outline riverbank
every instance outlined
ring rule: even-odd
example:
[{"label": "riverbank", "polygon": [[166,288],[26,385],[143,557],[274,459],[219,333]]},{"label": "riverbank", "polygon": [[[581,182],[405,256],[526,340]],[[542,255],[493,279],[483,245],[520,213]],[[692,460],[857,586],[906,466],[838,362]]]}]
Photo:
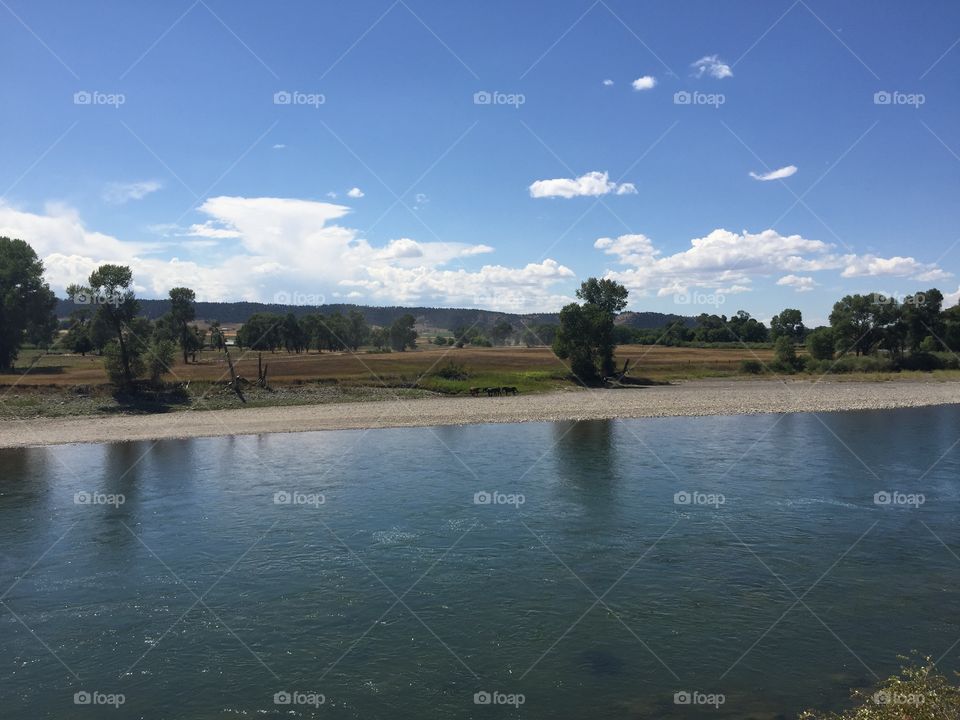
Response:
[{"label": "riverbank", "polygon": [[885,382],[818,380],[700,380],[665,386],[608,390],[569,389],[552,393],[489,398],[431,396],[423,398],[206,411],[178,411],[152,415],[126,415],[103,417],[37,418],[0,421],[0,447],[19,447],[74,443],[107,442],[306,431],[597,419],[835,411],[911,407],[960,403],[960,381],[900,380]]}]

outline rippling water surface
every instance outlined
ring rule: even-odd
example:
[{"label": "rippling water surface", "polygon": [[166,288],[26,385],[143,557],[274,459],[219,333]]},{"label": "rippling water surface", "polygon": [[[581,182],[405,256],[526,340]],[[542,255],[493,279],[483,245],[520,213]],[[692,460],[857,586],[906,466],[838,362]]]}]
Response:
[{"label": "rippling water surface", "polygon": [[[357,431],[59,447],[0,452],[0,705],[6,718],[218,718],[273,717],[390,718],[787,718],[808,706],[842,708],[850,688],[868,685],[899,667],[898,656],[915,649],[940,659],[944,670],[960,669],[960,450],[960,408],[930,408],[838,414],[695,418]],[[74,704],[77,692],[123,694],[120,708]],[[724,696],[719,708],[674,703],[682,692]],[[477,705],[475,693],[499,693],[497,701],[523,698],[523,705]],[[302,693],[288,706],[274,703],[277,692]],[[875,493],[891,493],[891,504],[876,504]]]}]

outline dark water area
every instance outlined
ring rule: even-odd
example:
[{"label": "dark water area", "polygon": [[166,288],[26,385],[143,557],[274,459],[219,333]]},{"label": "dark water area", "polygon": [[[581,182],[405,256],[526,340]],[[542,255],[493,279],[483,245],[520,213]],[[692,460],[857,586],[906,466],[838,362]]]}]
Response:
[{"label": "dark water area", "polygon": [[842,709],[852,687],[865,687],[896,671],[911,650],[937,658],[943,671],[960,670],[960,408],[942,407],[890,411],[555,423],[333,432],[0,450],[0,713],[10,718],[223,718],[272,717],[388,718],[792,718],[805,707]]}]

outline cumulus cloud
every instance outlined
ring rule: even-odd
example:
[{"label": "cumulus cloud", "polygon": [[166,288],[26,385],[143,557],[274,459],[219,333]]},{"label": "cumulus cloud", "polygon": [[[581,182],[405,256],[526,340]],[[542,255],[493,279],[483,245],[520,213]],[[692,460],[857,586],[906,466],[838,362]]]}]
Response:
[{"label": "cumulus cloud", "polygon": [[200,300],[272,301],[278,292],[337,295],[370,302],[476,306],[499,310],[514,306],[523,311],[554,311],[571,299],[554,290],[557,284],[571,281],[574,271],[550,259],[516,268],[488,263],[476,271],[457,266],[469,259],[495,251],[490,245],[455,242],[426,242],[400,237],[376,247],[343,223],[351,209],[340,204],[287,198],[221,196],[207,199],[199,209],[209,219],[152,243],[126,241],[88,229],[73,208],[49,204],[42,213],[29,212],[0,203],[0,235],[22,238],[30,242],[45,263],[47,281],[61,295],[69,283],[86,281],[91,271],[104,262],[127,264],[133,269],[136,291],[144,297],[163,297],[172,286],[185,285],[195,289]]},{"label": "cumulus cloud", "polygon": [[287,147],[286,144],[280,143],[272,145],[272,149],[278,150],[280,149],[284,149]]},{"label": "cumulus cloud", "polygon": [[749,289],[756,278],[780,276],[779,284],[803,291],[813,288],[813,278],[798,273],[840,271],[841,277],[878,276],[896,276],[921,281],[950,275],[934,264],[922,263],[911,257],[880,258],[874,255],[839,254],[833,245],[795,235],[785,236],[771,229],[756,233],[737,233],[718,228],[705,237],[692,239],[688,249],[669,255],[663,254],[646,235],[636,234],[595,240],[594,247],[613,257],[625,269],[608,271],[606,276],[619,281],[638,294],[654,293],[661,295],[687,291],[688,287],[711,288],[716,292]]},{"label": "cumulus cloud", "polygon": [[351,198],[361,198],[365,196],[365,194],[359,187],[354,187],[347,191],[346,195]]},{"label": "cumulus cloud", "polygon": [[813,278],[809,276],[798,276],[793,274],[789,274],[778,279],[776,283],[779,286],[793,287],[796,292],[807,292],[812,291],[817,284]]},{"label": "cumulus cloud", "polygon": [[602,82],[603,85],[608,87],[614,85],[614,81],[611,79],[604,79]]},{"label": "cumulus cloud", "polygon": [[163,187],[162,182],[155,180],[149,180],[140,182],[126,183],[108,183],[103,190],[102,197],[104,201],[113,204],[122,204],[132,200],[138,200],[142,199],[148,195],[159,190]]},{"label": "cumulus cloud", "polygon": [[569,198],[585,196],[599,196],[614,193],[618,195],[637,193],[634,185],[630,183],[619,184],[610,180],[607,172],[592,171],[574,179],[566,178],[539,180],[532,183],[529,187],[530,196],[534,198],[543,198],[558,197]]},{"label": "cumulus cloud", "polygon": [[634,90],[639,91],[652,89],[656,86],[657,82],[656,78],[652,76],[642,76],[632,82],[632,86]]},{"label": "cumulus cloud", "polygon": [[705,56],[691,64],[694,69],[694,76],[698,78],[703,77],[705,74],[717,79],[722,79],[733,76],[732,68],[721,60],[717,54]]},{"label": "cumulus cloud", "polygon": [[792,164],[775,170],[759,174],[752,171],[748,174],[752,178],[759,181],[769,181],[787,178],[793,175],[797,172],[798,168]]}]

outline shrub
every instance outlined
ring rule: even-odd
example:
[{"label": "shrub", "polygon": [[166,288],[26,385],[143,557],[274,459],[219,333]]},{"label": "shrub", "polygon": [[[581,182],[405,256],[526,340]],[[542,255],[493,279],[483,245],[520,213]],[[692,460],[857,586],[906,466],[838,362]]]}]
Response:
[{"label": "shrub", "polygon": [[858,690],[851,693],[856,707],[841,713],[823,713],[813,710],[807,710],[800,715],[800,720],[903,720],[907,718],[914,720],[929,720],[960,717],[960,687],[951,684],[945,676],[937,672],[935,664],[931,658],[926,658],[922,666],[915,665],[902,669],[899,675],[892,676],[882,682],[870,694]]},{"label": "shrub", "polygon": [[833,359],[835,342],[834,334],[831,328],[824,327],[813,331],[807,336],[806,345],[808,351],[811,357],[817,360],[829,360]]},{"label": "shrub", "polygon": [[439,367],[432,372],[432,375],[448,380],[465,380],[469,378],[469,373],[464,365],[451,360],[444,365]]},{"label": "shrub", "polygon": [[170,371],[170,367],[173,365],[176,352],[176,346],[171,340],[156,340],[147,348],[147,367],[151,382],[156,383],[160,381],[162,375]]},{"label": "shrub", "polygon": [[945,365],[944,361],[940,358],[933,354],[928,352],[915,352],[899,361],[897,365],[899,369],[929,372],[938,369],[943,369]]},{"label": "shrub", "polygon": [[762,363],[756,360],[745,360],[741,362],[740,371],[747,374],[761,374],[763,371],[763,367]]}]

